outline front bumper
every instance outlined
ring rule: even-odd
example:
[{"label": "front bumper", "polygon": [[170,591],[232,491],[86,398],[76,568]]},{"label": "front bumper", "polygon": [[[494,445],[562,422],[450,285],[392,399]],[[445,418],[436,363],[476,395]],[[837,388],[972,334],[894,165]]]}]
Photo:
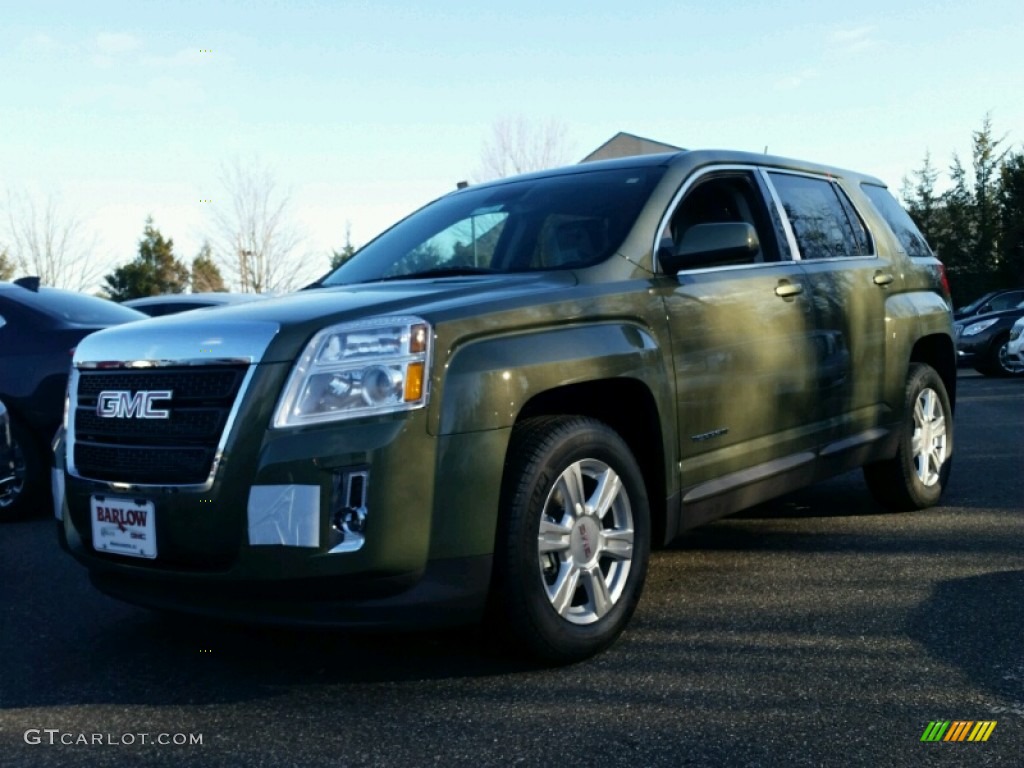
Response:
[{"label": "front bumper", "polygon": [[1024,336],[1020,336],[1007,344],[1006,350],[1007,358],[1018,365],[1024,366]]},{"label": "front bumper", "polygon": [[[362,627],[421,627],[469,623],[482,617],[488,591],[500,476],[486,476],[486,467],[502,467],[493,452],[504,444],[495,432],[437,438],[427,434],[425,411],[290,430],[267,430],[268,416],[258,405],[245,404],[209,491],[165,487],[119,487],[111,483],[78,478],[66,472],[63,439],[55,443],[56,475],[64,479],[55,499],[60,544],[89,570],[94,585],[111,596],[148,607],[260,623]],[[93,495],[152,504],[157,556],[150,559],[98,551],[93,543]],[[365,473],[365,527],[359,547],[345,547],[335,524],[351,489],[343,478]],[[282,488],[302,490],[291,495],[304,501],[268,522],[263,504]],[[435,477],[446,477],[445,486],[435,489]]]},{"label": "front bumper", "polygon": [[[204,580],[193,581],[151,572],[126,574],[119,569],[91,568],[90,578],[94,586],[108,596],[144,607],[254,624],[289,626],[343,627],[350,629],[385,629],[412,630],[469,624],[479,621],[484,611],[492,565],[491,555],[430,562],[424,572],[396,577],[358,578],[353,577],[294,579],[277,582],[223,582],[212,586]],[[68,548],[62,527],[59,533],[63,547]]]},{"label": "front bumper", "polygon": [[986,332],[970,336],[959,336],[956,340],[958,363],[964,365],[971,365],[987,352],[989,346],[993,338],[993,334]]}]

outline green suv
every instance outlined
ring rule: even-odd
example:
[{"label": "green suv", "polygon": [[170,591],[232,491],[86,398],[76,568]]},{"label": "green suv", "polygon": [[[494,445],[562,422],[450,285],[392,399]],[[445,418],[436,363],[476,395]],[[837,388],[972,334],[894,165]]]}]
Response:
[{"label": "green suv", "polygon": [[614,642],[639,602],[650,551],[691,527],[846,470],[862,466],[874,497],[891,509],[915,509],[937,503],[951,469],[956,365],[948,289],[942,268],[906,213],[877,179],[827,167],[761,155],[715,151],[688,151],[573,166],[462,189],[433,202],[391,228],[314,286],[291,296],[140,322],[90,335],[75,351],[66,424],[57,445],[54,484],[61,542],[107,595],[154,608],[256,622],[376,628],[484,622],[516,648],[556,663],[584,658]]}]

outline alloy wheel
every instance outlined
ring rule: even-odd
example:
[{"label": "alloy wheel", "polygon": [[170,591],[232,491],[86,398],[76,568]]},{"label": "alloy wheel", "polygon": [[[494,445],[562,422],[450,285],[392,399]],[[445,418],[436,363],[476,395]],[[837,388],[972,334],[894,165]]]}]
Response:
[{"label": "alloy wheel", "polygon": [[937,392],[930,388],[924,388],[917,396],[913,409],[914,429],[911,445],[914,467],[917,477],[924,486],[932,486],[939,482],[941,469],[947,458],[947,427],[941,401]]},{"label": "alloy wheel", "polygon": [[583,459],[568,466],[557,479],[547,497],[541,517],[538,539],[540,573],[548,599],[557,613],[571,623],[584,625],[596,622],[611,610],[622,595],[630,570],[633,557],[634,527],[629,497],[619,475],[604,462],[594,459]]}]

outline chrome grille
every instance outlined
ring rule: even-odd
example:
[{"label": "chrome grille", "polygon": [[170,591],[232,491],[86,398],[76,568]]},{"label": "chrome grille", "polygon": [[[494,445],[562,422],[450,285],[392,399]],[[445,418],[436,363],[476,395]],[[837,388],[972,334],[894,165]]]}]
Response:
[{"label": "chrome grille", "polygon": [[[99,480],[151,485],[188,485],[205,483],[210,476],[221,438],[248,366],[235,365],[122,371],[79,370],[73,405],[73,438],[70,443],[75,473],[82,477]],[[97,414],[98,395],[105,391],[135,392],[169,390],[173,396],[160,406],[170,412],[167,419],[103,418]]]}]

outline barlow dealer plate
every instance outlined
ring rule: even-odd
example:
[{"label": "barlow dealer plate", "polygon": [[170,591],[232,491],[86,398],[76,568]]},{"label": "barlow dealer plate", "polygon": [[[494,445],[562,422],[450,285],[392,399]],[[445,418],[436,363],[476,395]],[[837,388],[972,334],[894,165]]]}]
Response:
[{"label": "barlow dealer plate", "polygon": [[92,535],[94,548],[98,551],[151,559],[157,556],[154,506],[151,501],[142,502],[129,499],[92,495],[91,501]]}]

